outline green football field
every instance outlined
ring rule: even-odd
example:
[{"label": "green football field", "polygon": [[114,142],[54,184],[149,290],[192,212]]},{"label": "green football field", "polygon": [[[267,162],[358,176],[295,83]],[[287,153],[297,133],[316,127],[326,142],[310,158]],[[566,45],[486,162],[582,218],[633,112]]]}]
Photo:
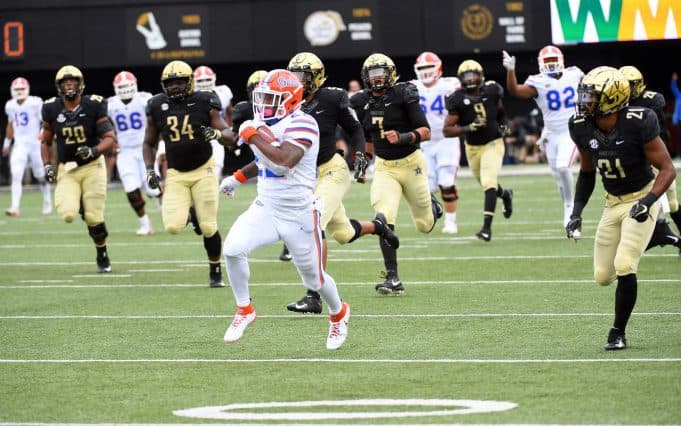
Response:
[{"label": "green football field", "polygon": [[[418,234],[403,203],[398,221],[400,275],[407,290],[402,297],[382,297],[373,291],[383,267],[376,236],[367,236],[345,247],[330,241],[328,271],[336,279],[342,298],[351,304],[350,334],[345,345],[335,352],[324,349],[329,316],[288,313],[284,306],[305,293],[293,265],[279,261],[280,244],[252,253],[251,291],[258,318],[238,343],[227,345],[221,340],[235,310],[231,289],[208,289],[208,269],[202,242],[190,229],[175,237],[163,232],[160,213],[153,200],[147,205],[156,233],[146,238],[134,235],[138,223],[121,188],[109,189],[106,211],[112,274],[96,274],[95,251],[83,222],[65,224],[54,215],[42,217],[40,193],[25,192],[21,218],[0,217],[0,424],[89,423],[364,424],[681,424],[681,258],[672,246],[646,252],[640,264],[638,301],[627,331],[629,346],[625,351],[607,352],[602,349],[612,322],[615,284],[605,288],[592,283],[593,236],[604,203],[600,180],[584,215],[583,239],[576,244],[566,239],[562,224],[562,207],[552,178],[547,174],[503,176],[500,183],[515,190],[514,216],[507,220],[497,214],[490,244],[474,239],[482,220],[482,192],[470,176],[459,177],[459,235],[442,235],[440,222],[431,235]],[[254,184],[239,188],[234,199],[221,197],[219,224],[223,239],[235,217],[247,207],[255,193]],[[355,218],[370,219],[369,185],[353,184],[346,198],[346,210]],[[0,192],[0,208],[9,206],[9,192]]]}]

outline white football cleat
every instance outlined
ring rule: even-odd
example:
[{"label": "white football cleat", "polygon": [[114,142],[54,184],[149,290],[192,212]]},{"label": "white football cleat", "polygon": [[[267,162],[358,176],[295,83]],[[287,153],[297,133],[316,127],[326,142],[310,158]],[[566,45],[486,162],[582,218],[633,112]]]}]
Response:
[{"label": "white football cleat", "polygon": [[330,323],[326,346],[330,350],[334,350],[340,348],[344,343],[348,334],[348,326],[350,314],[350,305],[344,302],[341,311],[335,315],[330,315]]},{"label": "white football cleat", "polygon": [[45,215],[50,215],[52,212],[53,208],[51,203],[46,203],[48,202],[44,203],[43,202],[42,214]]},{"label": "white football cleat", "polygon": [[446,234],[457,234],[458,232],[458,227],[456,223],[454,222],[445,222],[445,223],[442,229],[442,232]]},{"label": "white football cleat", "polygon": [[9,208],[5,210],[5,215],[7,216],[16,217],[20,216],[20,211],[17,209],[11,208]]},{"label": "white football cleat", "polygon": [[238,307],[236,314],[235,314],[232,322],[226,331],[224,338],[224,342],[229,343],[236,342],[242,337],[244,332],[248,325],[255,321],[256,317],[256,313],[252,305],[250,304],[245,307]]},{"label": "white football cleat", "polygon": [[141,236],[151,235],[153,232],[153,228],[150,226],[152,225],[141,225],[140,228],[137,229],[136,234],[136,235]]}]

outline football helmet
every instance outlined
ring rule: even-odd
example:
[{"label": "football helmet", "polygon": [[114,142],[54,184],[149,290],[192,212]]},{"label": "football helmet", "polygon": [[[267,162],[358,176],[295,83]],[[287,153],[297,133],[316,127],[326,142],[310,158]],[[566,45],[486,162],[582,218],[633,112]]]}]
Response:
[{"label": "football helmet", "polygon": [[[170,100],[179,101],[192,94],[194,90],[194,81],[192,68],[185,62],[177,60],[169,63],[163,68],[161,79],[161,84],[163,91]],[[177,80],[182,79],[186,83],[183,88],[176,88],[171,90],[167,87],[168,81]]]},{"label": "football helmet", "polygon": [[270,125],[274,124],[281,119],[297,110],[303,102],[303,85],[293,73],[284,69],[276,69],[267,73],[267,74],[254,89],[253,94],[253,105],[254,117],[259,119]]},{"label": "football helmet", "polygon": [[554,77],[562,73],[564,69],[564,58],[560,49],[551,45],[547,45],[539,51],[538,58],[539,72],[548,76]]},{"label": "football helmet", "polygon": [[482,66],[476,60],[465,60],[458,66],[457,75],[464,89],[468,92],[472,92],[482,87],[484,82],[484,74]]},{"label": "football helmet", "polygon": [[394,85],[399,78],[396,72],[396,67],[392,59],[383,54],[375,53],[366,58],[362,66],[361,75],[363,81],[366,87],[372,90],[379,91],[386,90]]},{"label": "football helmet", "polygon": [[194,70],[194,74],[195,88],[198,90],[214,90],[216,83],[216,74],[210,67],[206,66],[199,66]]},{"label": "football helmet", "polygon": [[304,96],[305,98],[319,90],[327,78],[325,74],[325,68],[322,62],[318,56],[309,52],[302,52],[295,55],[290,61],[287,67],[288,70],[295,74],[304,86]]},{"label": "football helmet", "polygon": [[577,102],[578,114],[584,116],[603,116],[615,113],[623,108],[627,105],[630,94],[630,88],[628,80],[617,69],[606,66],[602,66],[594,69],[584,76],[578,87],[578,98]]},{"label": "football helmet", "polygon": [[414,70],[418,80],[425,84],[431,84],[439,79],[442,74],[442,63],[440,58],[433,52],[426,51],[420,54],[415,61]]},{"label": "football helmet", "polygon": [[19,77],[14,79],[11,83],[10,89],[12,98],[21,101],[25,99],[29,96],[30,86],[27,80],[23,77]]},{"label": "football helmet", "polygon": [[[71,101],[76,99],[76,97],[82,94],[85,88],[85,84],[82,72],[77,67],[70,65],[66,65],[59,69],[55,77],[55,84],[58,96],[59,96]],[[76,79],[76,85],[65,90],[63,87],[63,81],[69,79]]]},{"label": "football helmet", "polygon": [[267,75],[267,71],[263,70],[257,70],[251,74],[248,78],[246,87],[248,95],[248,101],[252,103],[252,94],[254,89],[263,78]]},{"label": "football helmet", "polygon": [[122,100],[131,100],[138,91],[137,82],[136,77],[131,72],[125,71],[120,71],[115,77],[113,83],[115,94],[117,96]]},{"label": "football helmet", "polygon": [[630,86],[630,97],[633,99],[638,98],[643,92],[646,88],[646,86],[643,75],[636,67],[632,66],[622,66],[619,70],[629,82]]}]

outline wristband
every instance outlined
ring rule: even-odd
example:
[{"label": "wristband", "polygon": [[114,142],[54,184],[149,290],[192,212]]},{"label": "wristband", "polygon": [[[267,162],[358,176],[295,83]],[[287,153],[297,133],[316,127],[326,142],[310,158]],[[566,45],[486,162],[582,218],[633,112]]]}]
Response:
[{"label": "wristband", "polygon": [[417,131],[415,130],[411,132],[414,136],[415,144],[416,144],[420,143],[422,139],[421,134]]},{"label": "wristband", "polygon": [[241,183],[245,183],[249,180],[248,179],[241,169],[239,169],[233,173],[234,178],[239,182]]},{"label": "wristband", "polygon": [[398,135],[398,139],[397,144],[400,145],[408,145],[412,143],[412,134],[411,132],[408,132],[404,133],[399,133]]},{"label": "wristband", "polygon": [[9,148],[11,143],[11,139],[7,138],[4,138],[4,140],[3,144],[2,149],[7,148]]},{"label": "wristband", "polygon": [[254,127],[246,127],[242,132],[240,136],[245,140],[248,142],[249,141],[251,137],[258,133],[257,129]]}]

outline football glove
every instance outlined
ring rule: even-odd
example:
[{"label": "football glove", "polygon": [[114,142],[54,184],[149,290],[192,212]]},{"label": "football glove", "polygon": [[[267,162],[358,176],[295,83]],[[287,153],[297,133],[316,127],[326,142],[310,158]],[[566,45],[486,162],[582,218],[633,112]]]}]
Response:
[{"label": "football glove", "polygon": [[99,153],[97,147],[81,146],[79,146],[76,151],[75,155],[82,160],[87,161],[85,160],[90,160],[98,156]]},{"label": "football glove", "polygon": [[149,169],[146,173],[146,179],[147,183],[151,189],[159,189],[161,180],[160,178],[153,169]]},{"label": "football glove", "polygon": [[502,64],[506,70],[510,71],[514,71],[515,70],[515,66],[516,60],[515,56],[511,56],[508,52],[504,50],[502,53],[503,57],[502,58]]},{"label": "football glove", "polygon": [[214,140],[218,140],[222,137],[222,132],[219,130],[212,127],[202,126],[199,129],[201,133],[204,140],[208,142]]},{"label": "football glove", "polygon": [[354,172],[354,180],[360,183],[365,183],[366,179],[366,172],[368,165],[368,161],[364,153],[359,151],[355,153],[353,166]]},{"label": "football glove", "polygon": [[505,124],[500,124],[499,128],[503,138],[504,137],[511,135],[511,130],[509,126]]},{"label": "football glove", "polygon": [[565,228],[567,233],[567,238],[577,241],[581,236],[581,227],[582,219],[580,216],[572,215],[568,223]]},{"label": "football glove", "polygon": [[479,130],[487,125],[486,119],[484,119],[478,116],[476,116],[475,120],[472,122],[462,127],[463,131],[467,133],[470,133],[475,132]]},{"label": "football glove", "polygon": [[51,164],[47,164],[44,166],[45,172],[45,177],[48,183],[54,183],[56,180],[56,171],[53,165]]},{"label": "football glove", "polygon": [[637,201],[632,207],[629,213],[629,217],[630,217],[641,223],[645,222],[650,216],[649,212],[650,208],[657,198],[652,193],[648,193],[642,198]]},{"label": "football glove", "polygon": [[231,175],[224,178],[221,182],[219,186],[219,190],[224,194],[229,197],[233,197],[238,186],[243,184],[237,180],[233,175]]}]

